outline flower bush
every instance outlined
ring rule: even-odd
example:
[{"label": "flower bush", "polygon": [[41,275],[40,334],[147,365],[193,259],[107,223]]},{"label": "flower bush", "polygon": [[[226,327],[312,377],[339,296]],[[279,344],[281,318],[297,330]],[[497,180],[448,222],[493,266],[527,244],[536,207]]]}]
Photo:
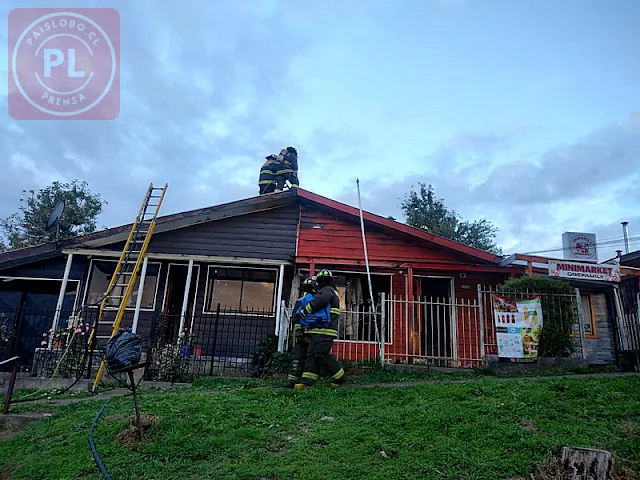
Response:
[{"label": "flower bush", "polygon": [[67,327],[51,330],[42,334],[41,346],[46,350],[39,352],[38,366],[46,376],[54,376],[68,378],[75,376],[79,367],[80,360],[86,344],[86,340],[89,329],[89,323],[82,323],[81,317],[77,316],[73,316],[68,318]]},{"label": "flower bush", "polygon": [[168,344],[163,346],[157,350],[157,357],[155,360],[155,364],[159,372],[158,377],[159,379],[173,382],[178,380],[187,373],[189,364],[188,360],[191,355],[192,346],[191,341],[192,336],[188,328],[184,328],[180,333],[176,344]]}]

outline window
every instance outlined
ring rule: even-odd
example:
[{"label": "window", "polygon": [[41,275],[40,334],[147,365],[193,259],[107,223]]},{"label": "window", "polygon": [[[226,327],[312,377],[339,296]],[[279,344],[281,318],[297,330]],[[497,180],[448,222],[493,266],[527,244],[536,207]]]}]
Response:
[{"label": "window", "polygon": [[[363,274],[338,272],[334,270],[333,275],[340,299],[340,319],[338,327],[338,340],[369,342],[375,342],[376,334],[376,323],[379,333],[381,329],[381,317],[379,309],[380,294],[384,292],[389,299],[391,283],[389,275],[375,274],[371,275],[373,295],[378,308],[377,316],[369,307],[369,289],[367,275]],[[386,343],[390,342],[391,336],[389,319],[387,319],[386,338]],[[305,272],[304,279],[309,274]]]},{"label": "window", "polygon": [[[91,262],[92,267],[91,272],[86,303],[92,306],[99,306],[108,288],[115,269],[117,265],[117,261],[109,260]],[[160,263],[148,263],[147,268],[144,286],[142,294],[141,309],[153,309],[155,305],[156,294],[160,268]],[[120,286],[113,289],[107,302],[107,307],[118,308],[121,300],[113,297],[120,297],[124,295],[126,287]],[[141,271],[139,271],[137,278],[130,296],[127,302],[127,308],[135,308],[137,301]],[[124,283],[124,279],[120,279],[119,283]]]},{"label": "window", "polygon": [[214,313],[219,303],[222,309],[237,311],[259,311],[270,314],[273,310],[276,280],[276,271],[272,270],[241,268],[209,267],[208,274],[205,307],[205,312]]},{"label": "window", "polygon": [[[583,323],[584,333],[586,337],[596,337],[595,315],[593,309],[593,296],[589,293],[581,293],[580,295],[582,315],[583,315]],[[574,326],[574,335],[580,336],[580,328],[577,322]]]}]

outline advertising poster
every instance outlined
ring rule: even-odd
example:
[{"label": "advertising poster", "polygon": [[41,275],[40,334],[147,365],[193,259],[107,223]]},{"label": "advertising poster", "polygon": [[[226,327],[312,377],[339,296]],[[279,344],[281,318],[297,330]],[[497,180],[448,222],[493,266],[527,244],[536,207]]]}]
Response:
[{"label": "advertising poster", "polygon": [[493,294],[492,298],[494,310],[494,319],[496,330],[499,357],[519,359],[537,359],[539,339],[543,324],[542,308],[539,297],[524,299],[516,299]]}]

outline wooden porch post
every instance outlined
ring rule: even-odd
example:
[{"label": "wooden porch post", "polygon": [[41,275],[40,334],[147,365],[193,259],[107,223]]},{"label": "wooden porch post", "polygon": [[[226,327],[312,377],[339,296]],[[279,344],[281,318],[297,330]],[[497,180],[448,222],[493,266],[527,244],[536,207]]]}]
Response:
[{"label": "wooden porch post", "polygon": [[141,270],[141,274],[139,284],[138,293],[133,321],[132,328],[132,332],[136,333],[137,329],[142,299],[148,263],[148,257],[145,256]]},{"label": "wooden porch post", "polygon": [[310,274],[308,275],[313,276],[315,273],[315,264],[316,263],[312,262],[310,264]]},{"label": "wooden porch post", "polygon": [[276,304],[276,323],[274,335],[280,336],[280,325],[281,319],[280,317],[281,313],[282,295],[284,275],[284,264],[281,264],[279,271],[277,291]]},{"label": "wooden porch post", "polygon": [[180,327],[178,332],[178,336],[182,331],[183,333],[184,328],[186,312],[188,304],[188,300],[190,292],[190,286],[192,277],[192,273],[194,264],[194,260],[190,258],[188,266],[188,270],[183,301],[181,313],[180,323]]},{"label": "wooden porch post", "polygon": [[73,260],[73,254],[69,253],[67,256],[67,260],[64,272],[61,286],[58,298],[52,326],[51,328],[55,331],[58,326],[61,314],[61,310],[62,308],[67,285]]},{"label": "wooden porch post", "polygon": [[413,267],[409,266],[408,269],[408,290],[407,295],[409,314],[409,320],[412,330],[411,339],[412,349],[411,347],[412,355],[419,355],[420,351],[420,342],[419,327],[416,323],[415,313],[414,296]]}]

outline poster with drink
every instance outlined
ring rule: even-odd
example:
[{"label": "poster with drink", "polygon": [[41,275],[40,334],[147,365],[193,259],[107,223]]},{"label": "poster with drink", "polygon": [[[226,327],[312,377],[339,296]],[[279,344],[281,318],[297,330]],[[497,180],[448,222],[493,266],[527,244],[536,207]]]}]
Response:
[{"label": "poster with drink", "polygon": [[499,357],[517,359],[537,359],[539,340],[543,324],[543,319],[540,298],[538,296],[526,299],[516,299],[499,295],[493,293],[492,297]]}]

